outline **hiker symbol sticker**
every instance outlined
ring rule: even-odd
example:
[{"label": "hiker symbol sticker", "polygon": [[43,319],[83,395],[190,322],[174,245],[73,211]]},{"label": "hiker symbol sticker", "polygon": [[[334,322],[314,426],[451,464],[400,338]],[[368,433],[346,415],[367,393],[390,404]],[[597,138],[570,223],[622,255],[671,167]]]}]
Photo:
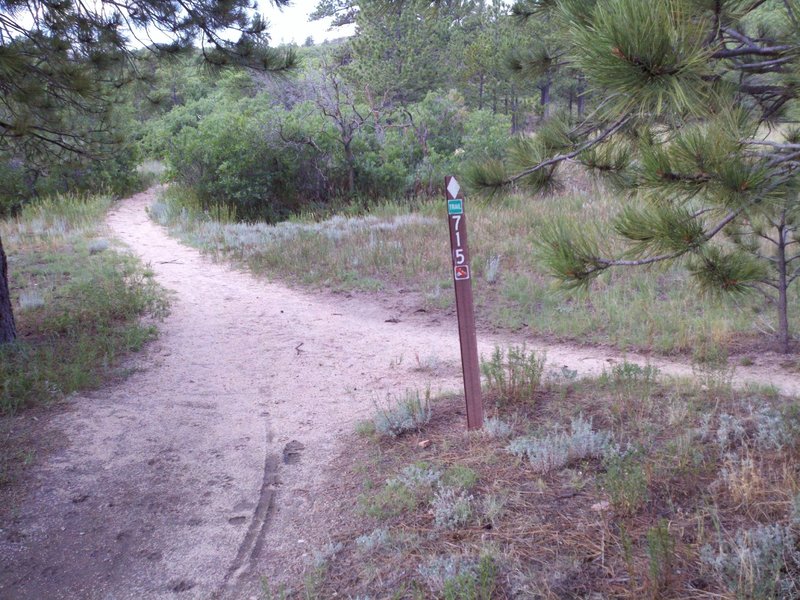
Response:
[{"label": "hiker symbol sticker", "polygon": [[454,267],[454,279],[457,281],[462,280],[466,280],[470,279],[469,265],[459,265]]}]

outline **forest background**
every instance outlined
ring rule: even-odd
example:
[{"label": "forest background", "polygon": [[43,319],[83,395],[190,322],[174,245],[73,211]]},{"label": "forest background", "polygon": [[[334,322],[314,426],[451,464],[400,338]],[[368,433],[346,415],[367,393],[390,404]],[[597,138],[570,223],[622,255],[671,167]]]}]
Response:
[{"label": "forest background", "polygon": [[[114,101],[96,112],[58,103],[51,93],[43,110],[67,124],[58,142],[37,140],[24,109],[9,104],[12,117],[0,145],[0,212],[10,216],[34,198],[61,193],[107,190],[120,196],[140,184],[143,161],[157,161],[180,203],[220,222],[275,223],[298,216],[319,221],[341,210],[354,215],[391,200],[413,210],[440,194],[444,175],[455,174],[475,192],[488,193],[494,206],[519,193],[538,204],[542,192],[570,197],[583,215],[550,206],[546,227],[511,262],[512,271],[523,254],[538,254],[535,270],[546,271],[569,287],[583,287],[611,266],[682,261],[705,292],[724,290],[734,299],[762,294],[742,305],[759,315],[758,333],[777,333],[779,351],[789,352],[798,270],[790,247],[797,244],[797,205],[792,187],[796,162],[794,83],[793,4],[775,0],[751,3],[732,0],[706,7],[702,1],[672,2],[653,10],[640,3],[519,2],[512,7],[499,2],[345,2],[324,0],[311,18],[333,18],[335,24],[355,24],[355,36],[318,45],[310,37],[303,45],[268,48],[261,63],[187,45],[168,53],[131,49],[124,77],[110,78],[102,93]],[[657,342],[663,351],[685,350],[697,332],[693,330],[680,341]],[[660,279],[653,294],[663,297],[686,272]],[[497,271],[500,253],[482,257],[487,272]],[[762,319],[763,306],[777,306],[776,318]],[[595,241],[609,239],[609,229],[621,243],[599,247]],[[584,208],[605,204],[599,219]],[[510,293],[519,299],[529,294],[518,285]],[[702,305],[698,290],[685,292]],[[720,231],[727,239],[709,244]],[[262,28],[259,43],[270,40]]]}]

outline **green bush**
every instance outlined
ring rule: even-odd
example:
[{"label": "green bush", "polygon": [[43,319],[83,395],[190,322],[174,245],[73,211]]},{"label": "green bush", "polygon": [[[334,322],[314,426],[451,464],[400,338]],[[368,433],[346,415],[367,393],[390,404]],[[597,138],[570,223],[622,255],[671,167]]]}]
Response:
[{"label": "green bush", "polygon": [[[141,142],[146,154],[166,161],[171,179],[193,190],[207,211],[234,214],[237,220],[276,222],[302,210],[340,202],[341,198],[367,205],[374,199],[438,194],[446,174],[457,173],[459,164],[467,157],[498,153],[502,140],[508,137],[509,119],[483,110],[470,116],[458,94],[429,93],[423,100],[402,112],[381,114],[376,122],[371,116],[355,129],[350,144],[352,164],[344,150],[342,133],[331,117],[324,115],[315,102],[291,100],[281,103],[266,93],[236,98],[219,90],[209,96],[174,108],[149,124]],[[343,107],[362,116],[371,114],[368,106]],[[355,190],[349,190],[349,173],[352,167]]]}]

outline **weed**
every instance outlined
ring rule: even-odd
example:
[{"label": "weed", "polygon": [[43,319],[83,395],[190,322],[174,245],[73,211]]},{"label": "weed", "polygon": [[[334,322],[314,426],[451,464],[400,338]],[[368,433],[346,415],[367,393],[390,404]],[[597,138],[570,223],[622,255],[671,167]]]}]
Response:
[{"label": "weed", "polygon": [[431,488],[438,484],[441,477],[440,471],[423,462],[421,462],[406,467],[395,477],[387,481],[388,485],[401,485],[413,490],[417,490],[423,488]]},{"label": "weed", "polygon": [[329,564],[343,548],[343,543],[337,543],[329,542],[326,546],[321,549],[314,552],[311,565],[306,570],[303,580],[303,596],[304,600],[318,600],[323,598],[321,589],[323,585],[329,569]]},{"label": "weed", "polygon": [[377,528],[370,533],[358,537],[355,542],[358,549],[363,552],[368,553],[386,546],[392,539],[389,530],[382,528]]},{"label": "weed", "polygon": [[457,464],[448,468],[442,475],[442,485],[465,490],[468,490],[475,486],[478,480],[478,474],[472,469],[466,466]]},{"label": "weed", "polygon": [[725,413],[719,415],[717,431],[716,432],[716,442],[720,449],[724,450],[741,444],[745,438],[746,432],[742,421],[736,416]]},{"label": "weed", "polygon": [[455,529],[465,525],[472,519],[474,499],[464,490],[459,490],[452,488],[443,488],[436,492],[433,499],[432,506],[434,521],[437,527],[445,529]]},{"label": "weed", "polygon": [[355,431],[356,434],[361,437],[369,437],[373,436],[376,432],[376,426],[374,421],[369,420],[367,421],[360,421],[356,424]]},{"label": "weed", "polygon": [[496,586],[496,568],[493,557],[485,555],[473,569],[466,571],[445,582],[443,589],[443,600],[491,600]]},{"label": "weed", "polygon": [[751,416],[754,422],[756,431],[755,436],[755,443],[758,448],[764,450],[780,450],[785,446],[793,443],[794,433],[792,427],[791,419],[787,419],[781,412],[763,404],[754,408],[751,405]]},{"label": "weed", "polygon": [[604,374],[601,378],[601,382],[611,386],[613,391],[616,403],[612,409],[618,418],[626,414],[634,402],[638,411],[647,410],[659,375],[658,369],[650,365],[642,366],[625,360],[620,364],[613,366],[610,374]]},{"label": "weed", "polygon": [[735,371],[735,365],[729,364],[727,351],[720,346],[707,344],[698,346],[692,358],[692,369],[695,380],[704,388],[709,397],[716,398],[730,398],[732,391],[732,382]]},{"label": "weed", "polygon": [[619,535],[622,554],[628,573],[630,579],[633,580],[635,572],[634,553],[634,548],[633,541],[627,530],[624,523],[619,524]]},{"label": "weed", "polygon": [[505,512],[507,500],[505,496],[494,494],[488,494],[482,498],[480,505],[483,518],[484,521],[493,527],[497,526],[499,521]]},{"label": "weed", "polygon": [[489,417],[484,420],[483,428],[483,432],[491,438],[505,438],[511,435],[513,430],[511,425],[499,418]]},{"label": "weed", "polygon": [[24,311],[32,310],[41,307],[45,305],[45,300],[39,291],[34,289],[27,289],[21,291],[18,298],[20,309]]},{"label": "weed", "polygon": [[665,448],[666,454],[671,458],[670,469],[673,473],[678,473],[683,472],[688,475],[694,469],[698,467],[702,464],[704,457],[703,448],[702,444],[695,443],[697,439],[696,431],[690,429],[683,433],[679,434],[668,442]]},{"label": "weed", "polygon": [[484,278],[486,282],[492,284],[497,282],[499,274],[501,256],[492,256],[487,259],[484,271]]},{"label": "weed", "polygon": [[404,485],[397,483],[388,483],[375,494],[371,496],[362,496],[360,499],[360,504],[363,511],[366,515],[380,520],[383,520],[413,509],[417,506],[420,500],[416,493]]},{"label": "weed", "polygon": [[523,437],[512,440],[507,449],[512,454],[528,458],[535,472],[544,473],[563,468],[572,462],[586,458],[597,458],[603,456],[610,446],[610,437],[607,433],[593,431],[591,423],[580,415],[572,420],[569,433],[564,431],[552,433],[540,438],[532,437]]},{"label": "weed", "polygon": [[90,255],[97,254],[104,251],[109,249],[110,245],[109,240],[101,239],[96,239],[89,242],[88,248]]},{"label": "weed", "polygon": [[336,543],[330,542],[326,545],[313,553],[313,566],[318,569],[323,568],[343,549],[343,545],[340,541]]},{"label": "weed", "polygon": [[738,599],[747,600],[773,599],[788,600],[797,598],[800,593],[800,554],[797,549],[797,538],[793,530],[785,525],[775,524],[771,525],[758,525],[754,528],[739,530],[732,539],[721,539],[717,549],[707,545],[701,549],[701,559],[706,565]]},{"label": "weed", "polygon": [[651,387],[656,383],[659,372],[657,368],[650,365],[643,367],[637,364],[624,360],[622,364],[615,365],[612,369],[610,378],[612,382],[627,392],[634,393],[638,392],[642,388],[647,388]]},{"label": "weed", "polygon": [[759,493],[763,490],[764,482],[761,476],[761,468],[755,462],[752,456],[748,453],[742,457],[732,454],[727,454],[720,472],[719,479],[725,485],[735,502],[748,504],[755,500]]},{"label": "weed", "polygon": [[524,345],[520,347],[510,347],[505,353],[500,347],[496,347],[489,360],[481,362],[481,371],[486,380],[488,390],[496,395],[499,403],[532,402],[536,391],[540,384],[545,365],[545,356],[538,356],[533,350],[529,353]]},{"label": "weed", "polygon": [[139,322],[145,316],[158,318],[167,313],[166,296],[147,271],[130,256],[111,251],[92,254],[86,241],[95,231],[110,202],[107,198],[97,197],[92,199],[65,197],[60,199],[41,201],[25,207],[19,220],[0,223],[0,233],[9,243],[8,251],[14,266],[13,295],[23,309],[18,314],[19,340],[0,348],[0,413],[12,413],[25,406],[52,401],[64,394],[100,385],[104,379],[118,373],[114,369],[122,355],[139,349],[156,334],[155,327]]},{"label": "weed", "polygon": [[419,353],[415,353],[416,366],[414,370],[420,372],[435,373],[442,367],[442,361],[437,355],[428,355],[420,359]]},{"label": "weed", "polygon": [[319,600],[322,598],[321,593],[321,589],[328,569],[324,566],[315,566],[307,570],[303,579],[303,600]]},{"label": "weed", "polygon": [[442,597],[446,600],[490,600],[496,587],[496,567],[494,559],[491,555],[485,554],[477,561],[473,558],[452,555],[434,557],[419,566],[417,571],[431,592]]},{"label": "weed", "polygon": [[674,541],[670,532],[668,522],[664,519],[660,519],[656,525],[647,531],[647,550],[649,566],[650,583],[655,597],[659,595],[668,588],[673,571]]},{"label": "weed", "polygon": [[422,397],[418,390],[406,390],[404,397],[394,398],[389,394],[388,399],[389,404],[394,403],[394,405],[383,408],[376,406],[377,413],[374,419],[375,429],[379,434],[397,437],[405,433],[419,430],[431,420],[431,408],[430,389],[427,389]]},{"label": "weed", "polygon": [[261,591],[263,600],[287,600],[289,593],[283,585],[276,589],[273,589],[266,577],[261,577]]},{"label": "weed", "polygon": [[624,453],[609,453],[604,460],[606,472],[603,478],[603,484],[612,505],[618,513],[625,515],[635,514],[648,501],[648,478],[642,466],[643,455],[641,451],[632,450]]}]

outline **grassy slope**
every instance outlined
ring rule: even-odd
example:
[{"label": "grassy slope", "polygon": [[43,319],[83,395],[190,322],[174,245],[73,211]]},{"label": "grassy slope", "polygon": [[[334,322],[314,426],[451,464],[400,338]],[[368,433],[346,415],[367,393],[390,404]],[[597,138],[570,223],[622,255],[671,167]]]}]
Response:
[{"label": "grassy slope", "polygon": [[[565,216],[591,228],[606,224],[615,210],[615,200],[604,193],[593,194],[574,192],[537,200],[514,197],[492,201],[468,203],[468,216],[478,318],[486,325],[515,329],[527,326],[532,333],[585,343],[610,343],[622,349],[653,350],[660,353],[693,353],[697,347],[721,347],[730,350],[771,344],[766,333],[773,327],[775,312],[757,297],[726,303],[698,297],[683,267],[618,270],[603,277],[587,294],[567,295],[558,291],[532,255],[538,229],[557,216]],[[406,206],[390,202],[373,208],[363,217],[338,216],[317,223],[312,217],[274,226],[215,222],[192,207],[179,190],[172,190],[154,209],[154,217],[190,243],[206,251],[246,264],[253,272],[271,274],[305,285],[361,290],[395,290],[401,287],[421,294],[430,307],[449,308],[453,301],[443,201],[424,203],[413,212]],[[795,326],[800,318],[799,304],[793,301],[791,318]],[[792,293],[796,299],[800,289],[796,284]]]},{"label": "grassy slope", "polygon": [[165,295],[149,274],[132,256],[115,251],[101,236],[101,221],[110,203],[108,198],[97,197],[92,199],[60,198],[28,206],[19,218],[0,223],[0,230],[9,258],[10,281],[19,335],[19,341],[0,350],[0,413],[12,413],[22,407],[47,402],[77,390],[95,387],[118,373],[116,368],[122,355],[137,350],[156,333],[154,326],[141,321],[142,317],[162,315],[166,309]]},{"label": "grassy slope", "polygon": [[[362,440],[351,440],[330,496],[344,499],[334,510],[347,525],[331,533],[331,547],[318,549],[302,583],[288,589],[290,597],[329,598],[335,593],[349,597],[477,599],[504,598],[709,598],[740,599],[795,598],[800,594],[800,413],[795,400],[777,397],[765,390],[733,391],[727,368],[707,368],[699,383],[666,380],[650,369],[626,363],[596,381],[574,381],[565,376],[520,393],[494,384],[486,394],[496,419],[481,433],[465,433],[461,399],[442,400],[433,406],[433,419],[421,429],[396,438],[379,434],[385,428],[383,416],[359,428]],[[580,421],[592,428],[579,430]]]}]

